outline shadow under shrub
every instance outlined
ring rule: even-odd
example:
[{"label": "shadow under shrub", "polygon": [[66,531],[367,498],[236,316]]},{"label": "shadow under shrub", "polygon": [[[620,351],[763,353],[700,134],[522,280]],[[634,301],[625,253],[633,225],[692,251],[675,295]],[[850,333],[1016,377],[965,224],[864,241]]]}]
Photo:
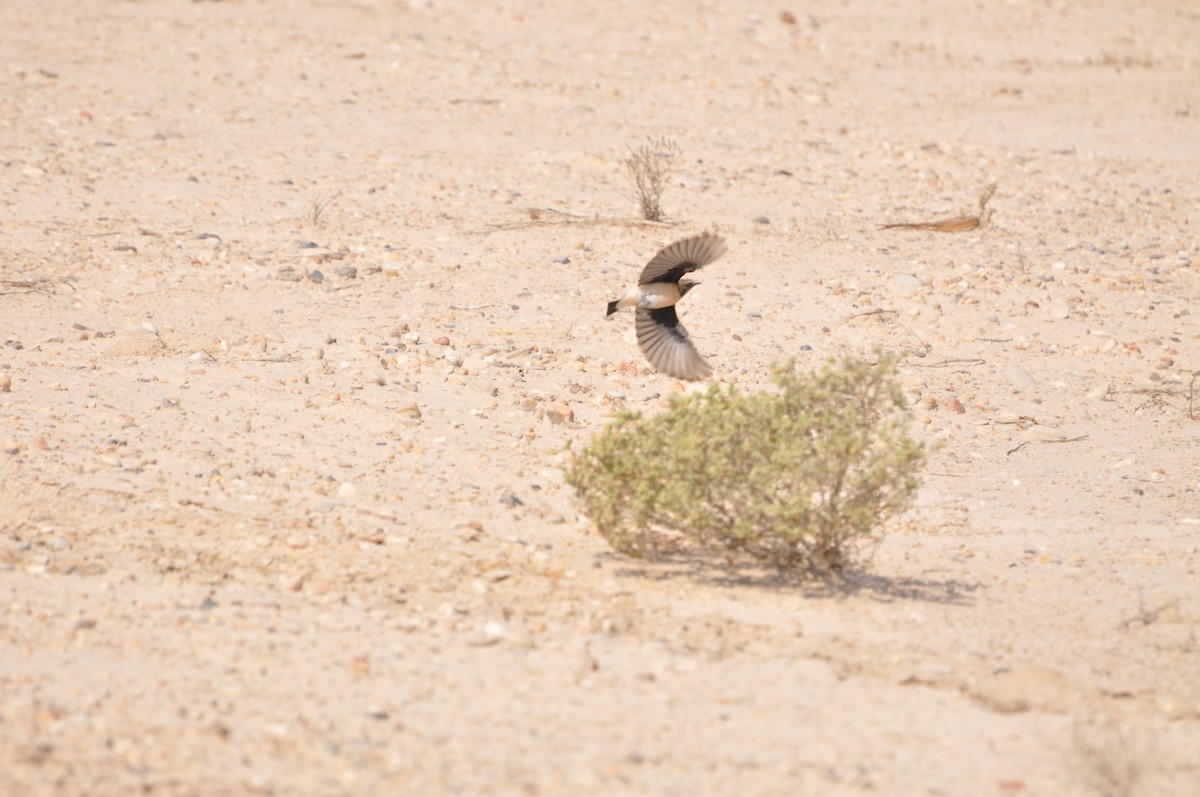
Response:
[{"label": "shadow under shrub", "polygon": [[782,568],[826,574],[842,569],[860,544],[878,540],[880,522],[908,505],[915,496],[926,455],[923,446],[909,435],[909,416],[903,394],[895,380],[896,358],[882,355],[875,364],[851,359],[828,363],[813,374],[797,374],[793,361],[776,373],[779,390],[742,394],[713,384],[708,391],[672,401],[670,408],[652,417],[627,412],[594,438],[569,464],[565,477],[601,534],[619,551],[638,557],[652,557],[691,545],[728,555],[745,554]]}]

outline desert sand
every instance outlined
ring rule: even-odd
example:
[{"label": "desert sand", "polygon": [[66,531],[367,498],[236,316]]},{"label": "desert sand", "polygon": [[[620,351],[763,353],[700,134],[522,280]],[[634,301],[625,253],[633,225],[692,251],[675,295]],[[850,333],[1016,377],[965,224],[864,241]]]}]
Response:
[{"label": "desert sand", "polygon": [[[1200,11],[1189,1],[634,3],[5,0],[0,11],[0,795],[41,795],[1198,795],[1200,787]],[[936,445],[916,505],[839,581],[788,578],[704,556],[648,564],[616,555],[579,514],[561,466],[622,408],[655,412],[688,387],[647,370],[627,314],[605,321],[604,310],[660,245],[710,229],[730,244],[680,309],[717,379],[749,391],[769,386],[772,364],[794,355],[805,369],[839,355],[897,351],[918,434]],[[643,222],[620,167],[646,137],[669,137],[683,150],[664,199],[666,223]],[[993,181],[990,221],[979,229],[945,233],[879,226],[968,215]]]}]

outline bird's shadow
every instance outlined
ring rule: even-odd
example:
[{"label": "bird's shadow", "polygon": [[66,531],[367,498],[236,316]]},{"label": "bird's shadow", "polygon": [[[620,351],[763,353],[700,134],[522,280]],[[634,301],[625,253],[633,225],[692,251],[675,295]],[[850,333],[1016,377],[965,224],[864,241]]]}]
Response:
[{"label": "bird's shadow", "polygon": [[747,589],[770,592],[799,594],[807,598],[840,599],[862,595],[872,600],[887,603],[909,601],[962,606],[973,605],[973,594],[979,584],[953,579],[932,579],[903,576],[886,576],[852,567],[835,574],[821,576],[792,572],[758,564],[738,563],[731,565],[721,558],[698,552],[677,552],[652,560],[634,559],[615,552],[606,552],[599,557],[615,566],[615,575],[663,582],[682,578],[713,587]]}]

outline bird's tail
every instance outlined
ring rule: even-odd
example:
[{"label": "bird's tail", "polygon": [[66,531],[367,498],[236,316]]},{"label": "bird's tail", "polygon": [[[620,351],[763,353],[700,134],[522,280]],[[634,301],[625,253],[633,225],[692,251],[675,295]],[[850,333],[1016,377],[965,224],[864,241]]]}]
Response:
[{"label": "bird's tail", "polygon": [[617,312],[618,308],[618,301],[609,301],[607,305],[607,310],[606,317],[611,315]]}]

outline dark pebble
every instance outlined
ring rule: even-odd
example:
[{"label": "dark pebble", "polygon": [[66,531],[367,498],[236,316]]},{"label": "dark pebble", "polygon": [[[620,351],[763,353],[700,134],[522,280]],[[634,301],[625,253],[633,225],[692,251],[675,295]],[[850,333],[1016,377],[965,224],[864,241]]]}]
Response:
[{"label": "dark pebble", "polygon": [[500,498],[500,503],[510,507],[516,507],[523,506],[524,502],[514,495],[507,495]]},{"label": "dark pebble", "polygon": [[569,257],[565,256],[559,256],[554,258],[553,258],[552,262],[565,265],[570,263]]},{"label": "dark pebble", "polygon": [[306,249],[319,248],[319,245],[317,243],[310,241],[306,241],[298,243],[298,248],[302,249]]},{"label": "dark pebble", "polygon": [[757,216],[753,221],[759,224],[770,224],[770,219],[766,216]]},{"label": "dark pebble", "polygon": [[322,272],[318,270],[314,270],[308,273],[307,277],[310,281],[317,282],[323,282],[324,276]]},{"label": "dark pebble", "polygon": [[353,266],[340,265],[334,267],[334,273],[345,278],[353,279],[357,277],[358,269]]}]

